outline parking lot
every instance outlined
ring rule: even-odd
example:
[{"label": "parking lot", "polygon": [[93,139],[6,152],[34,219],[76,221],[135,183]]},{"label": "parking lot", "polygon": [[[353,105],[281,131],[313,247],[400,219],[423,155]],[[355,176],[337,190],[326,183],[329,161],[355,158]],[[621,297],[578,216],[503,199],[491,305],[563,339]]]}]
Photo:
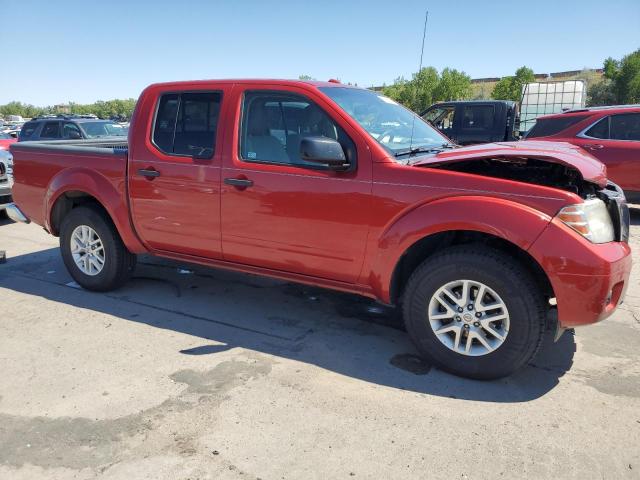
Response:
[{"label": "parking lot", "polygon": [[632,211],[632,243],[636,260],[625,304],[607,321],[564,335],[558,344],[548,343],[534,363],[513,376],[494,382],[471,381],[445,374],[418,360],[404,332],[398,328],[393,312],[366,299],[278,281],[141,257],[135,277],[125,288],[105,295],[77,289],[63,266],[55,239],[35,225],[0,223],[0,249],[7,252],[7,263],[0,266],[0,477],[14,479],[49,478],[249,479],[334,478],[579,478],[618,479],[640,477],[640,270],[637,265],[640,246],[640,208]]}]

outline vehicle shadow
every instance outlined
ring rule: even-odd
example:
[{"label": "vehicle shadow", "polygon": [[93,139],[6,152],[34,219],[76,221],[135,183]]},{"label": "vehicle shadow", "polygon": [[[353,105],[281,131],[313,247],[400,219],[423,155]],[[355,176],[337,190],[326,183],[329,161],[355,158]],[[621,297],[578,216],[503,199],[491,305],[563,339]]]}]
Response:
[{"label": "vehicle shadow", "polygon": [[553,389],[572,364],[576,346],[573,332],[567,332],[555,345],[548,334],[542,350],[534,362],[508,378],[489,382],[467,380],[441,372],[420,360],[399,323],[397,311],[361,297],[250,275],[205,268],[146,256],[140,257],[135,276],[126,286],[116,291],[104,294],[82,290],[73,282],[64,268],[57,248],[52,248],[12,258],[9,251],[7,263],[0,266],[0,287],[93,311],[105,313],[121,319],[199,337],[203,344],[175,353],[187,355],[211,355],[238,347],[303,362],[363,381],[422,394],[492,402],[525,402],[538,398]]}]

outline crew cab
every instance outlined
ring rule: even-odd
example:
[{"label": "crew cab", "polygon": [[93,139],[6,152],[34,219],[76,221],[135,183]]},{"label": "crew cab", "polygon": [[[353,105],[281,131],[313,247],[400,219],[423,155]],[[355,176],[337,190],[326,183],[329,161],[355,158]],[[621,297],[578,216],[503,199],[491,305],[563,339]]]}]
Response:
[{"label": "crew cab", "polygon": [[604,164],[571,145],[524,141],[459,148],[418,116],[376,92],[338,83],[276,80],[221,80],[155,84],[144,90],[136,106],[127,141],[108,140],[20,142],[11,147],[14,157],[14,204],[8,210],[14,220],[34,222],[60,238],[61,255],[73,279],[87,290],[104,291],[121,287],[133,273],[137,254],[148,253],[181,261],[269,276],[359,294],[401,307],[407,331],[421,354],[438,367],[463,376],[486,379],[507,375],[533,359],[546,332],[598,322],[609,316],[623,300],[631,268],[628,209],[618,187],[607,181]]},{"label": "crew cab", "polygon": [[634,203],[640,203],[640,105],[627,105],[623,106],[595,107],[567,111],[562,113],[540,117],[527,135],[527,139],[545,141],[556,141],[568,142],[584,149],[606,165],[609,177],[623,189],[628,200]]}]

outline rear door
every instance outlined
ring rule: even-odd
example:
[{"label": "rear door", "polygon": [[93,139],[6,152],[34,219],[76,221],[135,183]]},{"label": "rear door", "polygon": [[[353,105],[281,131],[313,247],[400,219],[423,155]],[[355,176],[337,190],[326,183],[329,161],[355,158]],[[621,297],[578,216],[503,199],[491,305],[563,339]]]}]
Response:
[{"label": "rear door", "polygon": [[135,125],[138,135],[134,135],[134,144],[129,153],[129,186],[132,217],[137,233],[149,249],[209,258],[221,258],[220,221],[220,178],[222,151],[222,137],[221,118],[229,86],[216,84],[215,88],[190,91],[171,91],[161,92],[140,108],[139,117],[148,119],[146,126],[142,120]]},{"label": "rear door", "polygon": [[[324,103],[320,95],[298,87],[274,85],[270,86],[238,84],[234,93],[234,127],[227,133],[225,144],[232,147],[225,151],[222,175],[222,243],[225,260],[233,262],[352,283],[356,283],[361,269],[370,218],[371,166],[369,151],[364,141],[333,107]],[[306,136],[324,136],[339,141],[352,167],[349,171],[322,170],[307,164],[300,158],[300,139]]]},{"label": "rear door", "polygon": [[588,151],[607,166],[607,174],[610,179],[622,187],[626,191],[640,192],[640,113],[624,113],[611,115],[603,118],[578,135],[573,143],[577,144]]}]

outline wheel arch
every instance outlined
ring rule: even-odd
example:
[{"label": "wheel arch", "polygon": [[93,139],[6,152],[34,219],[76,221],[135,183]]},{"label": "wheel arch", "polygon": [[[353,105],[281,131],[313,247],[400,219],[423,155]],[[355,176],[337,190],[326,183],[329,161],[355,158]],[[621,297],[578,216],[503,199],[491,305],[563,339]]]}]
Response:
[{"label": "wheel arch", "polygon": [[397,303],[401,296],[406,281],[415,268],[429,256],[449,246],[467,243],[481,243],[509,253],[514,256],[530,270],[544,287],[544,291],[552,295],[551,285],[542,267],[527,251],[548,225],[552,218],[529,206],[504,198],[476,196],[460,196],[446,198],[425,204],[411,210],[387,227],[377,241],[377,252],[370,271],[368,281],[379,299],[387,303]]},{"label": "wheel arch", "polygon": [[542,267],[535,258],[519,246],[503,238],[485,232],[469,230],[450,230],[433,234],[420,239],[410,246],[402,255],[396,265],[391,276],[389,290],[390,299],[393,304],[398,303],[404,293],[404,289],[411,275],[419,265],[432,255],[449,247],[458,245],[473,244],[484,245],[506,253],[515,258],[533,277],[543,293],[548,299],[555,296],[551,282]]},{"label": "wheel arch", "polygon": [[130,220],[126,189],[123,181],[120,192],[107,178],[96,172],[85,169],[70,169],[62,172],[52,179],[47,189],[44,205],[45,211],[45,227],[52,235],[59,236],[61,223],[65,215],[78,206],[91,204],[102,210],[115,227],[128,250],[133,253],[142,253],[146,250],[136,235]]}]

